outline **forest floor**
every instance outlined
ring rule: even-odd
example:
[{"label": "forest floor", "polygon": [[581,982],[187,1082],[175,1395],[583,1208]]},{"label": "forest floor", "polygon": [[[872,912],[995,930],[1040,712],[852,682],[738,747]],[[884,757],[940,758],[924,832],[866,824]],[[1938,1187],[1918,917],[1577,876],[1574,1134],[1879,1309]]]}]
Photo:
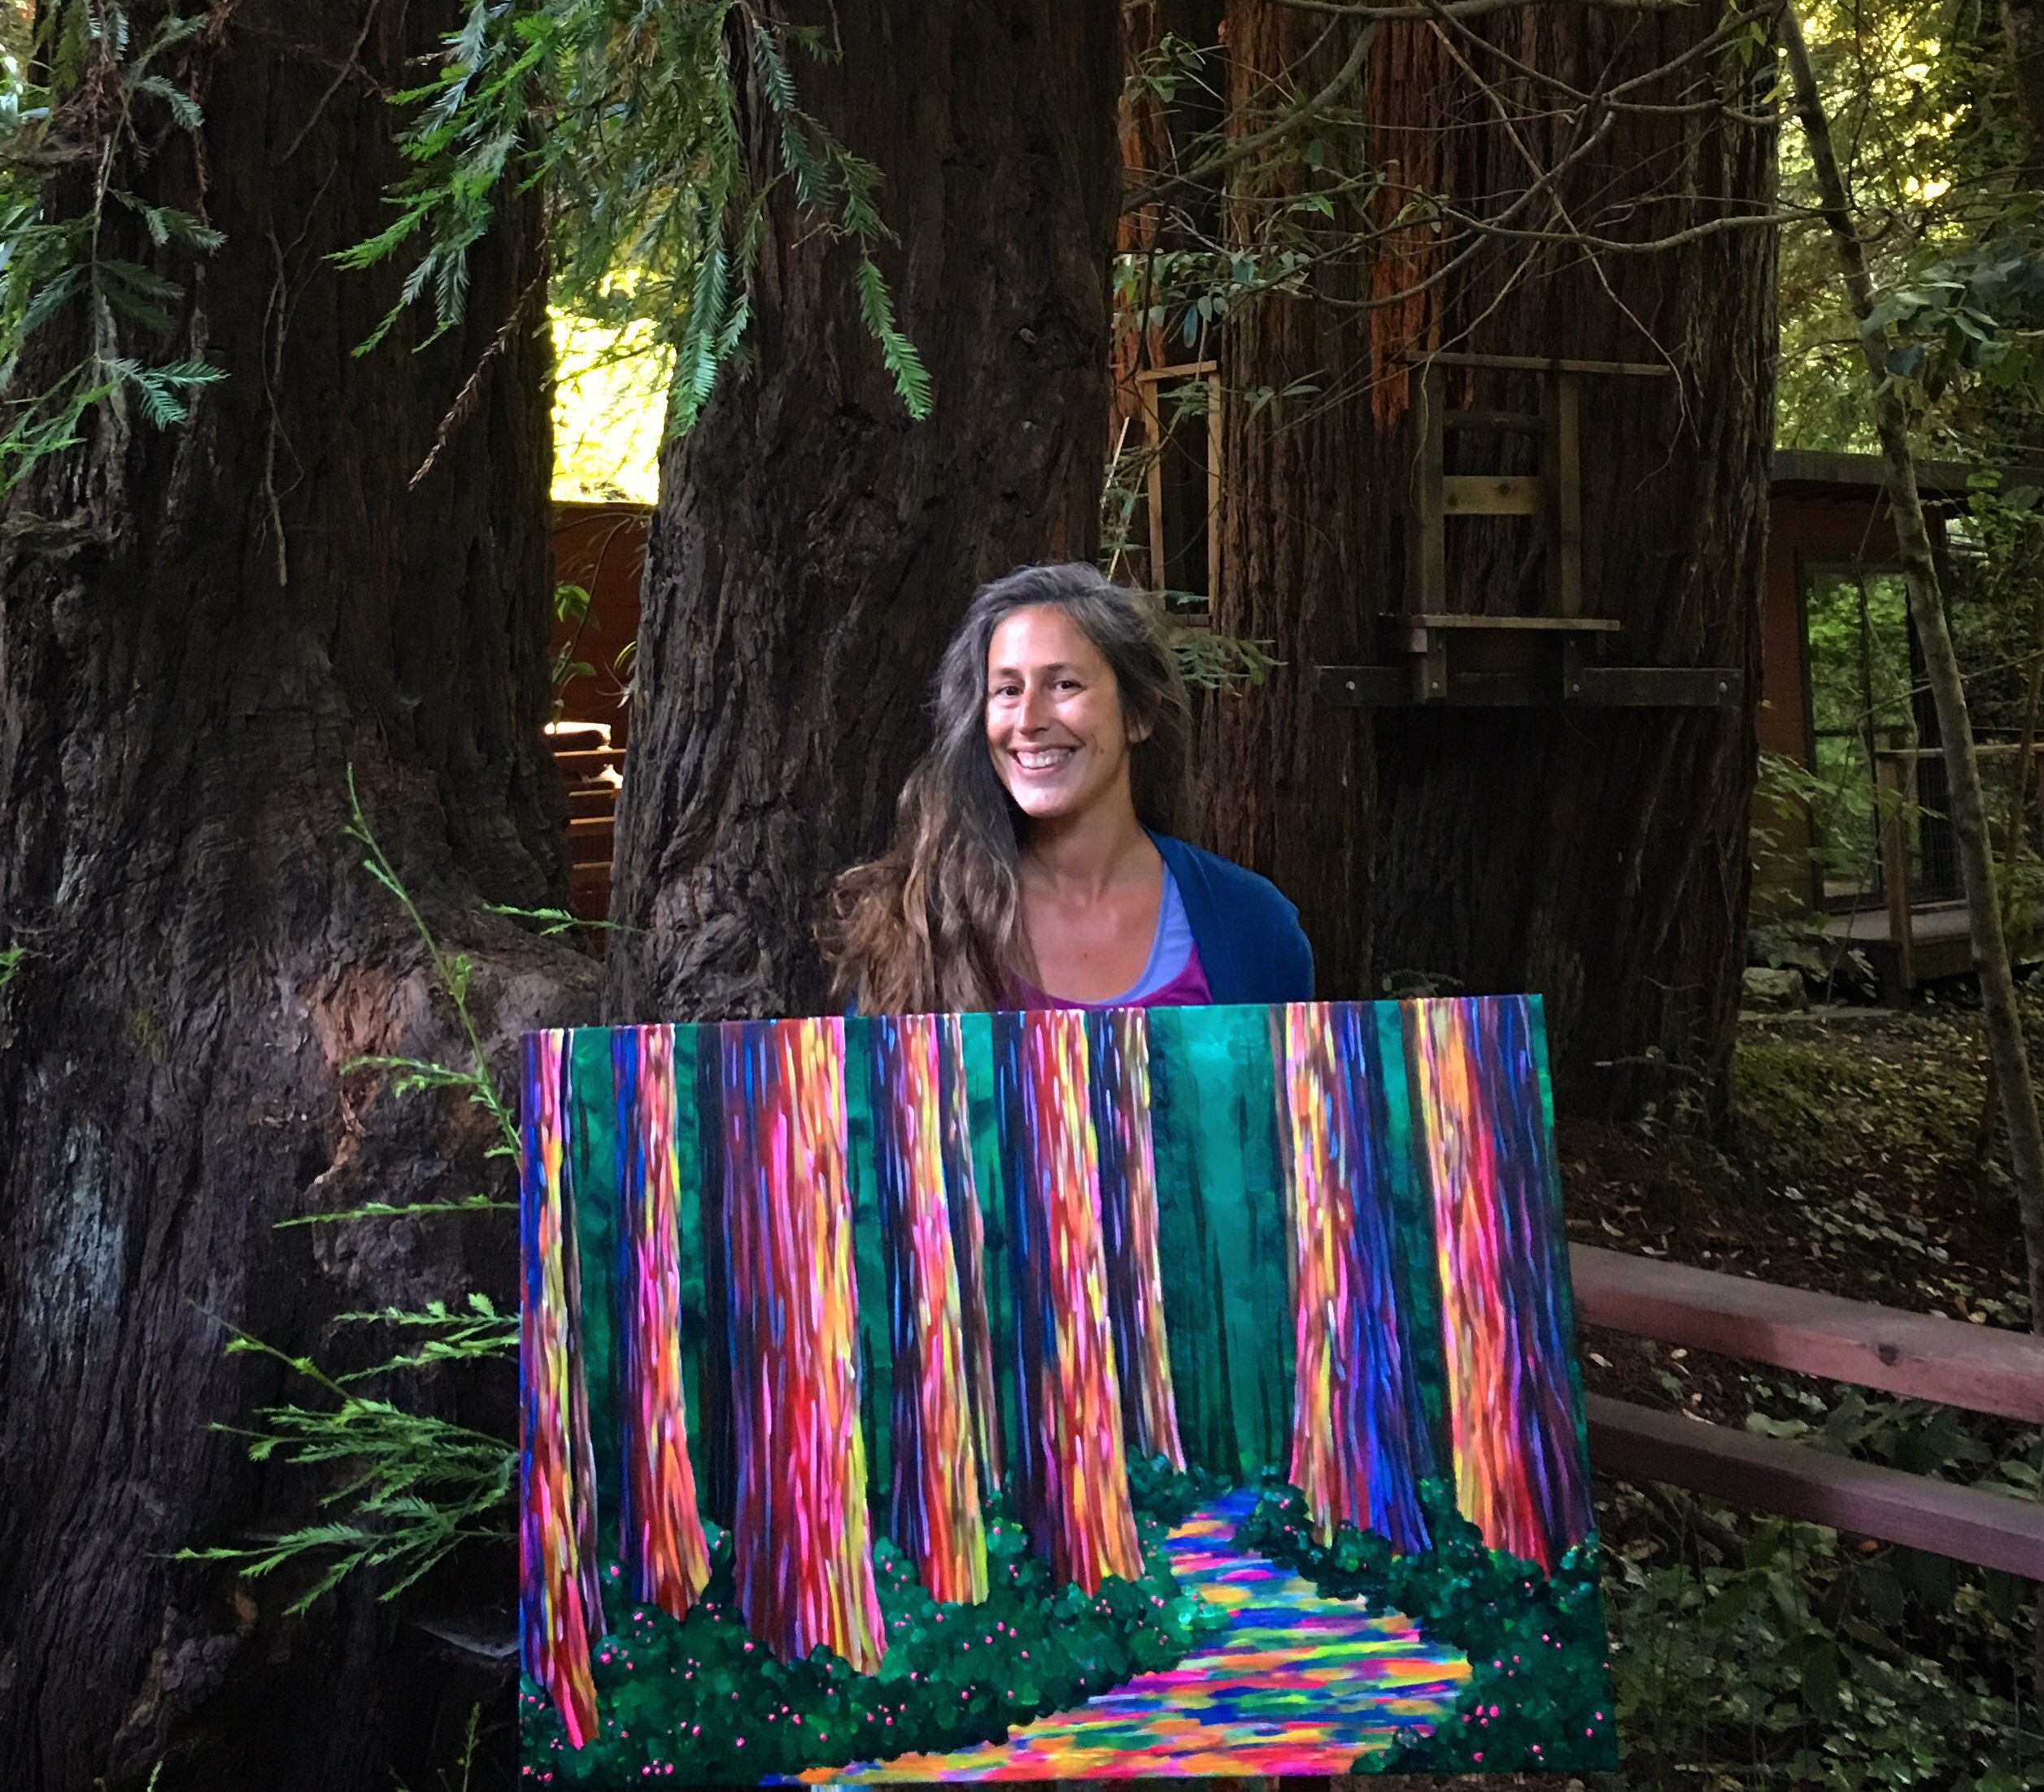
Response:
[{"label": "forest floor", "polygon": [[[1671,1655],[1682,1675],[1642,1698],[1639,1665],[1620,1663],[1620,1726],[1628,1787],[1920,1785],[2002,1789],[2044,1784],[2044,1729],[2029,1705],[2033,1616],[2019,1586],[1915,1553],[1763,1521],[1664,1489],[1632,1488],[1599,1479],[1600,1527],[1608,1555],[1606,1600],[1620,1651],[1663,1626],[1689,1627]],[[1734,1072],[1734,1130],[1728,1150],[1663,1127],[1626,1130],[1562,1119],[1557,1131],[1571,1240],[1990,1326],[2028,1327],[2022,1240],[1998,1131],[1980,1144],[1986,1057],[1977,1007],[1963,993],[1937,992],[1907,1014],[1846,1006],[1741,1018]],[[1580,1336],[1588,1389],[1732,1426],[1794,1436],[1914,1469],[2035,1491],[2036,1433],[1587,1327]],[[1804,1697],[1780,1663],[1828,1651],[1845,1690]],[[1725,1619],[1727,1588],[1764,1575],[1778,1612],[1757,1629],[1752,1615]],[[1585,1781],[1528,1777],[1380,1783],[1561,1792]],[[2033,1062],[2044,1063],[2044,993],[2024,994]],[[1793,1545],[1778,1562],[1754,1544],[1761,1536]],[[1999,1729],[2002,1767],[1981,1774]]]}]

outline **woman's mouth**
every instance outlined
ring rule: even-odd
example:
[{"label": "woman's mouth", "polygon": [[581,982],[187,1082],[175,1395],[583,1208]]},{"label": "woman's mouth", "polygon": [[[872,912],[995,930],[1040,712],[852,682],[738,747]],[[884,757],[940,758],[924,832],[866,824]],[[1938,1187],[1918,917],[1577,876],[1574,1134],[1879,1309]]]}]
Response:
[{"label": "woman's mouth", "polygon": [[1076,751],[1072,746],[1018,748],[1010,754],[1019,770],[1026,772],[1039,773],[1051,772],[1061,769]]}]

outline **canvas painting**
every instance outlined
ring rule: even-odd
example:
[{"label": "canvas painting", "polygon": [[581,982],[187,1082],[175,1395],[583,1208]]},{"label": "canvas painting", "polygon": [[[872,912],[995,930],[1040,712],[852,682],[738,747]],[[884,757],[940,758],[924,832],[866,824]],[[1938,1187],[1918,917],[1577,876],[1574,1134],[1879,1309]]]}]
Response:
[{"label": "canvas painting", "polygon": [[1540,1002],[1507,999],[789,1020],[548,1031],[527,1036],[524,1066],[521,1745],[526,1781],[551,1786],[1101,1778],[1611,1768],[1615,1743]]}]

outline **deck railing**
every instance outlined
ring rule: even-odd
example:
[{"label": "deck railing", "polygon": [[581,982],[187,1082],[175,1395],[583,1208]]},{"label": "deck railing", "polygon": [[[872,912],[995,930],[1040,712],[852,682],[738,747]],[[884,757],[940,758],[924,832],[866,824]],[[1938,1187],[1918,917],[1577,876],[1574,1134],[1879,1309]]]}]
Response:
[{"label": "deck railing", "polygon": [[[2033,1424],[2044,1424],[2044,1339],[1576,1245],[1571,1252],[1578,1321],[1639,1336]],[[1742,1505],[2044,1581],[2044,1504],[1836,1456],[1801,1445],[1593,1394],[1587,1403],[1593,1466],[1622,1479],[1658,1480]]]}]

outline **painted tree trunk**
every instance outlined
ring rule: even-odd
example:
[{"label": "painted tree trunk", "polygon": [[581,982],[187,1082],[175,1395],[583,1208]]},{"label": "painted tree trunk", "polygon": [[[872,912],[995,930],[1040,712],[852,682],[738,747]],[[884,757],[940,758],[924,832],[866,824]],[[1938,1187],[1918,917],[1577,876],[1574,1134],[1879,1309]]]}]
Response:
[{"label": "painted tree trunk", "polygon": [[524,1405],[519,1533],[521,1558],[521,1661],[525,1673],[544,1686],[560,1711],[572,1746],[580,1747],[595,1733],[595,1692],[590,1661],[591,1642],[606,1629],[596,1570],[595,1461],[590,1445],[582,1353],[577,1349],[581,1297],[573,1201],[564,1169],[568,1153],[560,1031],[525,1036],[521,1173],[523,1270],[521,1350]]},{"label": "painted tree trunk", "polygon": [[859,1422],[857,1291],[853,1262],[841,1020],[728,1022],[721,1030],[728,1305],[737,1454],[734,1547],[739,1601],[752,1633],[784,1662],[805,1658],[821,1644],[863,1672],[876,1672],[885,1646],[868,1538],[866,1459]]},{"label": "painted tree trunk", "polygon": [[680,1207],[684,1197],[677,1139],[678,1111],[673,1029],[656,1024],[613,1033],[614,1077],[631,1097],[623,1133],[617,1268],[617,1393],[622,1415],[620,1541],[634,1599],[658,1606],[676,1619],[683,1618],[707,1585],[710,1570],[689,1451],[681,1336]]},{"label": "painted tree trunk", "polygon": [[1092,1118],[1096,1145],[1109,1310],[1120,1387],[1124,1437],[1128,1446],[1145,1458],[1163,1456],[1179,1471],[1187,1467],[1179,1432],[1159,1254],[1157,1189],[1151,1133],[1147,1016],[1140,1009],[1123,1009],[1088,1018],[1087,1031],[1093,1072],[1091,1084]]},{"label": "painted tree trunk", "polygon": [[872,1026],[874,1108],[880,1219],[885,1239],[892,1386],[890,1536],[915,1564],[925,1589],[938,1600],[976,1603],[987,1594],[987,1552],[979,1501],[965,1344],[945,1176],[939,1058],[940,1020],[925,1015],[881,1018]]},{"label": "painted tree trunk", "polygon": [[1118,1378],[1109,1319],[1097,1167],[1088,1108],[1086,1015],[1074,1009],[994,1016],[996,1088],[1000,1116],[1014,1318],[1018,1450],[1013,1478],[1018,1513],[1056,1580],[1096,1591],[1106,1575],[1138,1578],[1142,1564],[1127,1477]]},{"label": "painted tree trunk", "polygon": [[[460,1059],[462,1047],[407,921],[347,837],[349,767],[379,839],[445,942],[474,961],[470,1001],[506,1087],[521,1031],[592,1014],[593,966],[482,908],[564,898],[564,802],[548,754],[546,344],[518,328],[477,368],[542,267],[535,205],[477,248],[466,325],[416,355],[410,325],[370,357],[353,353],[398,297],[403,271],[345,275],[328,258],[388,222],[382,186],[401,174],[387,94],[412,83],[449,20],[430,10],[241,0],[152,68],[204,105],[198,138],[148,113],[146,157],[113,146],[112,185],[207,219],[226,241],[207,258],[152,242],[137,211],[109,207],[99,247],[185,286],[162,333],[115,329],[111,353],[212,361],[226,376],[168,433],[110,404],[7,499],[0,585],[0,944],[26,954],[0,998],[0,1782],[22,1790],[138,1787],[162,1761],[159,1792],[432,1783],[473,1703],[509,1696],[503,1668],[451,1665],[411,1620],[482,1633],[498,1628],[510,1550],[489,1552],[386,1606],[370,1575],[290,1616],[303,1577],[241,1582],[231,1565],[172,1560],[183,1547],[240,1544],[315,1519],[322,1472],[251,1464],[241,1436],[258,1406],[317,1396],[272,1362],[224,1354],[229,1325],[345,1369],[388,1343],[334,1316],[481,1288],[508,1307],[517,1287],[515,1229],[499,1217],[277,1231],[277,1222],[377,1200],[396,1205],[510,1191],[488,1120],[465,1105],[392,1099],[347,1064],[367,1053]],[[63,311],[33,338],[12,390],[33,393],[80,357],[98,323]],[[466,1423],[515,1436],[517,1405],[509,1376],[421,1393]],[[54,180],[46,216],[81,216],[94,175],[90,158]],[[417,488],[407,486],[472,374],[477,405]],[[150,0],[128,9],[133,41],[145,41],[167,8]]]},{"label": "painted tree trunk", "polygon": [[1418,1500],[1419,1480],[1432,1470],[1424,1415],[1418,1402],[1397,1279],[1398,1257],[1392,1166],[1376,1161],[1370,1108],[1383,1102],[1373,1009],[1346,1005],[1334,1008],[1288,1007],[1279,1023],[1279,1072],[1292,1206],[1296,1386],[1290,1479],[1304,1493],[1323,1542],[1340,1520],[1384,1536],[1402,1551],[1425,1549],[1428,1537]]},{"label": "painted tree trunk", "polygon": [[817,1011],[823,975],[812,938],[819,895],[829,878],[883,844],[904,774],[928,743],[926,693],[940,651],[977,585],[1022,563],[1090,556],[1096,538],[1107,402],[1109,268],[1118,187],[1114,133],[1117,11],[1112,0],[801,0],[780,15],[822,28],[843,58],[798,63],[804,104],[885,177],[879,203],[899,242],[878,257],[935,386],[934,415],[911,424],[859,315],[852,253],[797,214],[785,182],[771,201],[747,341],[755,371],[728,373],[693,431],[667,451],[648,552],[630,744],[618,822],[612,913],[639,931],[617,935],[609,956],[608,1006],[615,1019],[650,1019]]},{"label": "painted tree trunk", "polygon": [[983,1224],[973,1146],[961,1016],[940,1016],[939,1067],[943,1160],[959,1285],[963,1336],[972,1407],[973,1435],[983,1502],[1002,1489],[1006,1476],[1002,1416],[998,1401],[993,1363]]},{"label": "painted tree trunk", "polygon": [[1595,1520],[1575,1428],[1566,1262],[1549,1257],[1549,1240],[1558,1238],[1559,1176],[1540,1116],[1548,1101],[1533,1049],[1538,1013],[1529,1001],[1485,1005],[1451,999],[1411,1004],[1406,1010],[1406,1040],[1414,1097],[1413,1121],[1430,1193],[1438,1263],[1444,1363],[1458,1506],[1490,1544],[1552,1571],[1566,1550],[1589,1534]]}]

